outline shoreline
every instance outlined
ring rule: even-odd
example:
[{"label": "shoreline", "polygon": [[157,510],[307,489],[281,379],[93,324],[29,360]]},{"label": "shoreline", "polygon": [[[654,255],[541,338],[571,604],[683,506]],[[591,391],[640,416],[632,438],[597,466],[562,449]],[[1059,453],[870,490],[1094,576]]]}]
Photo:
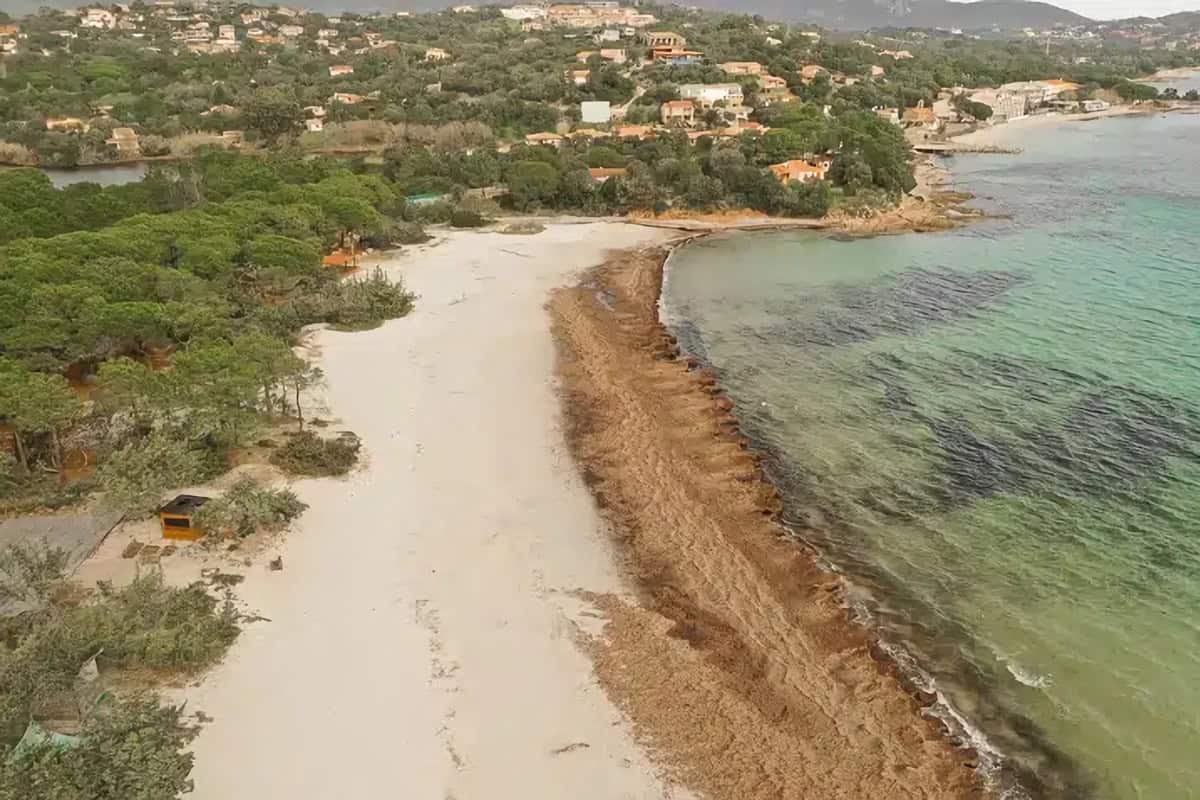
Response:
[{"label": "shoreline", "polygon": [[[680,350],[657,316],[664,268],[669,253],[692,237],[659,247],[617,253],[576,287],[556,290],[552,301],[571,451],[611,524],[626,572],[639,588],[639,605],[611,597],[595,598],[609,618],[603,636],[584,641],[603,684],[633,722],[636,738],[682,782],[714,797],[881,796],[959,798],[983,795],[978,754],[951,742],[942,723],[927,713],[937,698],[913,686],[867,628],[852,621],[841,597],[841,580],[818,565],[812,549],[790,538],[778,519],[784,507],[710,372],[693,359],[680,362]],[[673,685],[664,685],[663,675],[677,676]]]},{"label": "shoreline", "polygon": [[1171,113],[1200,113],[1200,105],[1190,104],[1173,104],[1165,107],[1147,104],[1115,106],[1104,111],[1072,113],[1052,113],[1031,115],[1007,122],[979,128],[952,136],[946,141],[984,147],[1008,144],[1027,131],[1071,123],[1085,123],[1108,119],[1152,116]]}]

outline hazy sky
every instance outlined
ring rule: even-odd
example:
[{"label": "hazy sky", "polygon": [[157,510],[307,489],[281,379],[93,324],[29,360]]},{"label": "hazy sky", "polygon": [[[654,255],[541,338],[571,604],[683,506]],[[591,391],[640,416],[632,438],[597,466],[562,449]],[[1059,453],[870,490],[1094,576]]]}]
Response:
[{"label": "hazy sky", "polygon": [[1200,0],[1046,0],[1051,3],[1095,19],[1129,18],[1135,16],[1159,16],[1182,11],[1200,10]]}]

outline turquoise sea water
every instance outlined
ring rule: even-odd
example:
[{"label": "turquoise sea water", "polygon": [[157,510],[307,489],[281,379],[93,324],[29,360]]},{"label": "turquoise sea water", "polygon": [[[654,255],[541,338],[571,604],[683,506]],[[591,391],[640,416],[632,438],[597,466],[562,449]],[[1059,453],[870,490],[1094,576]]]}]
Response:
[{"label": "turquoise sea water", "polygon": [[978,205],[1010,217],[947,233],[847,241],[801,233],[743,234],[702,241],[675,254],[669,266],[663,313],[684,344],[716,367],[748,431],[772,452],[772,471],[789,501],[788,519],[862,590],[854,604],[929,679],[981,744],[1000,755],[993,778],[1013,796],[1166,799],[1200,797],[1200,157],[1200,117],[1160,116],[1032,128],[1023,135],[1023,155],[961,157],[952,162],[957,181],[979,195]]}]

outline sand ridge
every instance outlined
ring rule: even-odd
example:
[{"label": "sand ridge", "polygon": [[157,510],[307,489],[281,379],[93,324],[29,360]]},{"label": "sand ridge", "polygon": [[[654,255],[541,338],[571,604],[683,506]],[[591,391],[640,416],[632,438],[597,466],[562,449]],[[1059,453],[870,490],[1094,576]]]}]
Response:
[{"label": "sand ridge", "polygon": [[603,634],[584,640],[602,683],[634,723],[636,735],[673,776],[706,797],[739,800],[754,798],[966,798],[981,794],[972,751],[955,748],[900,683],[890,662],[875,656],[868,631],[850,623],[837,595],[838,582],[818,568],[810,554],[785,538],[776,520],[782,506],[710,373],[680,359],[678,347],[659,322],[657,308],[666,250],[654,247],[620,253],[577,287],[556,291],[551,302],[571,444],[589,485],[614,528],[626,569],[641,589],[639,606],[611,595],[592,597],[609,618]]}]

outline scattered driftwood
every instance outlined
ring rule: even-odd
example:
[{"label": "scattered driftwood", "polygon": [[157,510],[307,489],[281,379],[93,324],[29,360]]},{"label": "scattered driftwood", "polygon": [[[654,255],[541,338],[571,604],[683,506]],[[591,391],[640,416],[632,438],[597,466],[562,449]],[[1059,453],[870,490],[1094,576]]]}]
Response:
[{"label": "scattered driftwood", "polygon": [[562,747],[556,748],[551,751],[551,755],[559,755],[575,751],[576,750],[589,748],[590,744],[583,742],[574,742]]}]

